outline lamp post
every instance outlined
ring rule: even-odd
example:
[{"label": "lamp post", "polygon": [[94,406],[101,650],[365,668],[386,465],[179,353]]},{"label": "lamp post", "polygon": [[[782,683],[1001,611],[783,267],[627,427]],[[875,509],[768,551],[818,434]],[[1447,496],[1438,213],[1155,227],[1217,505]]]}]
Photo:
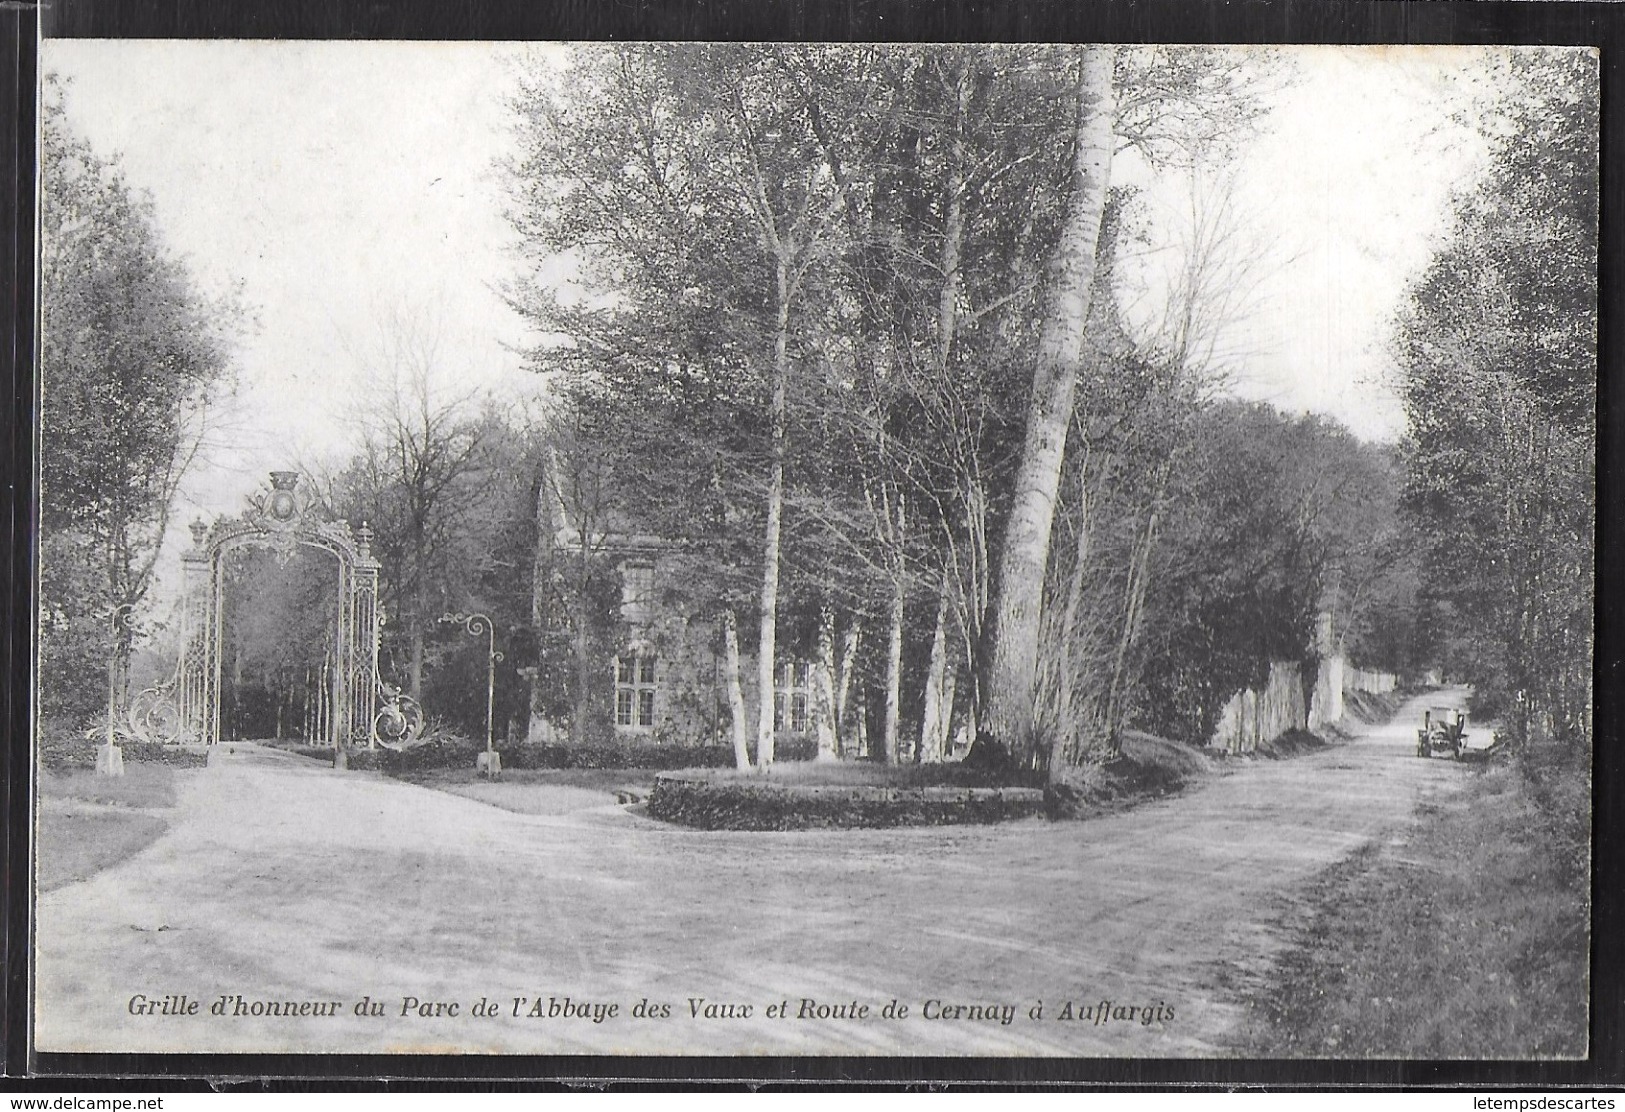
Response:
[{"label": "lamp post", "polygon": [[118,706],[119,652],[119,636],[122,628],[121,619],[134,609],[135,603],[125,602],[116,606],[110,614],[111,645],[108,660],[108,706],[105,743],[97,757],[96,770],[99,774],[116,777],[124,774],[121,748],[115,744],[115,724]]},{"label": "lamp post", "polygon": [[481,613],[469,614],[453,614],[447,613],[440,618],[441,623],[462,623],[470,635],[477,637],[483,634],[488,637],[487,672],[487,723],[485,752],[477,760],[477,769],[494,778],[500,774],[500,757],[494,749],[494,674],[495,664],[504,658],[494,647],[494,625],[489,617]]}]

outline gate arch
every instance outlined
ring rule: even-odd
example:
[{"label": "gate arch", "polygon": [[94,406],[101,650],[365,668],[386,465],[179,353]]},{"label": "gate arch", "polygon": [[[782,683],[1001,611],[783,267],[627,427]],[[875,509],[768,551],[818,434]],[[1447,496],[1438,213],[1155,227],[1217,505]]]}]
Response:
[{"label": "gate arch", "polygon": [[326,742],[336,748],[409,745],[421,732],[424,718],[417,703],[381,677],[378,660],[383,613],[378,599],[379,563],[371,554],[371,532],[364,523],[353,533],[347,521],[329,519],[294,471],[272,471],[269,486],[250,496],[248,508],[237,517],[223,515],[210,524],[200,519],[191,525],[193,544],[183,556],[180,646],[175,670],[167,681],[136,696],[129,705],[129,732],[139,740],[213,745],[220,740],[224,556],[239,547],[269,547],[284,563],[300,546],[322,550],[335,557],[339,603],[329,648],[333,663],[326,680]]}]

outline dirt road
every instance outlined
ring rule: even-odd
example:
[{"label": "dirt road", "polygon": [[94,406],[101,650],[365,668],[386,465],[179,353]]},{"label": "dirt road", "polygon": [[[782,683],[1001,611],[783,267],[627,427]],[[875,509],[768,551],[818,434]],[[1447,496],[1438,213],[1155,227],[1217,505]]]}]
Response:
[{"label": "dirt road", "polygon": [[[38,899],[36,1047],[43,1051],[619,1053],[1200,1056],[1221,1053],[1240,1013],[1236,987],[1265,972],[1275,945],[1267,926],[1277,902],[1330,863],[1406,821],[1420,795],[1451,790],[1464,768],[1412,755],[1420,706],[1461,701],[1456,691],[1415,701],[1390,725],[1352,743],[1288,761],[1255,763],[1180,797],[1085,823],[1022,822],[993,827],[740,834],[676,830],[609,804],[555,816],[522,815],[365,773],[339,773],[275,753],[242,754],[188,777],[174,829],[137,857]],[[474,1015],[483,996],[497,1014]]]}]

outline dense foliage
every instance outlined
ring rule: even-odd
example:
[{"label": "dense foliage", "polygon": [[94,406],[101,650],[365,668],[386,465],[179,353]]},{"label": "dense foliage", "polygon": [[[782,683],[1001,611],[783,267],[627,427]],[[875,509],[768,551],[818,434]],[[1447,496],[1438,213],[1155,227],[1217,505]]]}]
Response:
[{"label": "dense foliage", "polygon": [[[1314,652],[1316,612],[1332,607],[1339,649],[1378,665],[1399,659],[1393,574],[1398,562],[1390,460],[1323,421],[1293,421],[1265,408],[1215,404],[1211,329],[1221,321],[1235,260],[1189,256],[1158,335],[1133,335],[1119,315],[1117,260],[1142,232],[1137,198],[1078,169],[1102,111],[1125,156],[1159,164],[1200,157],[1218,160],[1257,110],[1251,90],[1272,71],[1266,58],[1179,49],[1111,51],[1102,77],[1099,54],[1047,47],[810,48],[660,45],[588,47],[532,77],[515,104],[521,124],[510,218],[539,277],[513,286],[510,300],[541,337],[529,357],[558,390],[554,458],[576,563],[552,569],[555,628],[574,632],[578,674],[572,734],[607,712],[585,694],[614,588],[612,563],[588,558],[596,540],[625,527],[657,535],[686,562],[670,604],[727,631],[718,653],[756,655],[758,690],[786,654],[833,678],[851,671],[861,697],[814,713],[824,737],[863,728],[886,761],[940,759],[953,735],[976,737],[1001,663],[992,618],[1000,597],[1020,591],[1042,610],[1032,710],[1045,741],[1022,758],[1041,762],[1056,743],[1070,761],[1111,754],[1125,725],[1136,721],[1201,741],[1222,701],[1280,659]],[[1061,406],[1053,521],[1007,534],[1017,493],[1033,447],[1035,380]],[[771,759],[771,739],[736,721],[735,752]],[[1029,544],[1037,574],[998,572],[1005,549]],[[1080,364],[1057,370],[1052,348],[1069,328]],[[1037,740],[1014,727],[1004,742],[1018,749]],[[555,282],[563,259],[574,280]]]},{"label": "dense foliage", "polygon": [[1035,789],[1011,788],[828,786],[787,784],[761,779],[702,778],[687,774],[659,776],[647,803],[651,815],[668,821],[709,830],[769,830],[981,824],[1031,817],[1044,811],[1043,793]]},{"label": "dense foliage", "polygon": [[1131,712],[1135,723],[1166,736],[1201,740],[1209,736],[1223,703],[1238,689],[1262,687],[1272,661],[1305,660],[1336,652],[1367,668],[1405,673],[1410,665],[1409,583],[1404,573],[1407,538],[1397,514],[1397,473],[1387,450],[1360,442],[1334,422],[1318,417],[1289,418],[1264,405],[1221,401],[1194,415],[1191,446],[1178,459],[1168,489],[1165,534],[1154,563],[1159,591],[1146,605],[1145,630],[1137,663],[1141,683]]}]

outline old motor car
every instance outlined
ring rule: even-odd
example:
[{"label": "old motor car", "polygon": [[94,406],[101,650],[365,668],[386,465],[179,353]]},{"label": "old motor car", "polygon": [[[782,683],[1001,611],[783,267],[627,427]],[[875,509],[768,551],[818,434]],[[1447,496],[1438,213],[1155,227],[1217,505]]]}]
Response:
[{"label": "old motor car", "polygon": [[1460,759],[1464,750],[1467,721],[1466,713],[1458,708],[1432,707],[1424,712],[1422,728],[1418,731],[1416,755],[1425,759],[1437,753],[1447,753],[1455,759]]}]

